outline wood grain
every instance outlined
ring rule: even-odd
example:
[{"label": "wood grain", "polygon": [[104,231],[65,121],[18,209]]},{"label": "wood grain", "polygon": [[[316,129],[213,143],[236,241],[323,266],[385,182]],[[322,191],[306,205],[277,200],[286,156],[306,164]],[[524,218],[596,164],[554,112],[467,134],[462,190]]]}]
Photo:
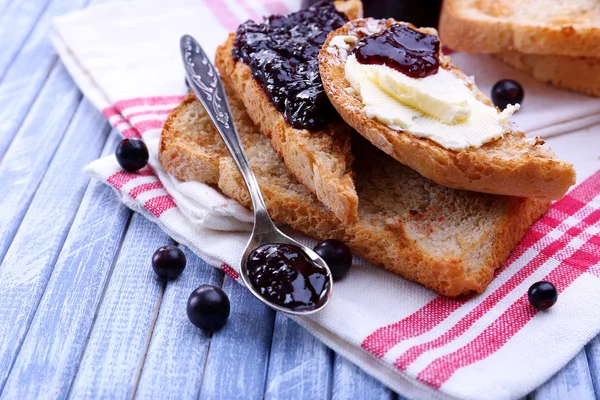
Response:
[{"label": "wood grain", "polygon": [[[45,285],[45,291],[37,309],[24,308],[23,313],[17,315],[9,328],[11,341],[1,341],[2,361],[0,370],[4,374],[11,372],[0,398],[34,399],[39,398],[64,398],[76,369],[106,281],[110,273],[114,257],[117,252],[130,211],[120,204],[111,190],[99,182],[93,181],[88,186],[48,282],[34,281],[39,285]],[[28,330],[24,320],[34,311],[35,315]],[[114,134],[104,147],[113,149],[116,143]],[[19,285],[26,295],[30,289],[26,279]],[[30,301],[18,295],[16,300],[31,308]],[[14,339],[27,332],[22,346]],[[20,349],[11,371],[11,358]],[[46,225],[54,223],[52,219],[41,219]],[[35,255],[40,256],[35,247],[28,251]],[[39,230],[32,230],[28,235],[39,234]],[[34,277],[36,266],[45,267],[41,264],[33,264]],[[56,208],[61,213],[62,208]]]},{"label": "wood grain", "polygon": [[594,391],[596,399],[600,399],[600,335],[595,338],[585,347],[592,383],[594,387]]},{"label": "wood grain", "polygon": [[340,356],[336,354],[334,358],[332,400],[351,400],[359,398],[368,394],[370,400],[392,400],[396,397],[393,392],[378,381],[365,373],[352,363]]},{"label": "wood grain", "polygon": [[145,353],[150,331],[163,289],[163,284],[156,277],[151,267],[151,256],[158,247],[171,243],[170,239],[154,224],[145,219],[142,215],[134,213],[101,303],[74,381],[70,393],[70,398],[106,398],[123,399],[131,397],[135,388],[140,364]]},{"label": "wood grain", "polygon": [[532,400],[559,400],[563,399],[594,400],[595,398],[594,391],[585,351],[583,350],[560,371],[546,383],[533,392],[531,396]]},{"label": "wood grain", "polygon": [[[15,352],[20,346],[48,282],[58,256],[78,209],[89,180],[81,171],[85,165],[99,156],[109,131],[108,125],[90,103],[86,101],[79,108],[38,189],[0,268],[0,304],[6,305],[0,308],[0,335],[3,339],[0,343],[0,388],[2,387],[14,358]],[[81,131],[90,132],[91,137],[82,136]],[[0,202],[0,208],[7,209],[8,204]],[[65,171],[80,171],[78,174],[65,173]],[[11,165],[5,163],[4,168],[11,169]]]},{"label": "wood grain", "polygon": [[269,352],[274,325],[275,313],[252,295],[248,290],[226,275],[224,285],[224,291],[228,294],[231,304],[231,312],[227,325],[220,331],[215,333],[212,339],[204,374],[200,395],[200,399],[256,399],[262,397],[265,389],[269,359]]},{"label": "wood grain", "polygon": [[10,64],[37,23],[41,15],[51,0],[40,0],[36,1],[13,1],[9,3],[0,15],[0,50],[0,79],[2,78],[7,68]]},{"label": "wood grain", "polygon": [[[0,159],[2,158],[40,91],[57,60],[57,56],[50,42],[49,38],[52,28],[52,19],[57,16],[65,14],[72,10],[82,8],[88,0],[53,0],[43,12],[41,17],[17,54],[3,73],[0,66],[0,118],[2,122],[0,130]],[[13,3],[22,3],[22,1],[13,1]],[[4,18],[0,15],[0,21]]]},{"label": "wood grain", "polygon": [[0,193],[0,203],[3,207],[0,216],[0,260],[2,260],[15,233],[25,214],[33,196],[70,122],[72,116],[82,96],[63,67],[59,65],[53,71],[39,97],[11,145],[0,165],[0,181],[3,185],[3,189]]},{"label": "wood grain", "polygon": [[304,329],[281,313],[277,313],[273,335],[266,389],[265,390],[265,399],[327,399],[331,392],[332,368],[333,355],[331,351]]},{"label": "wood grain", "polygon": [[210,284],[220,286],[223,280],[223,274],[211,267],[187,249],[183,248],[187,258],[187,266],[183,273],[177,280],[168,282],[163,296],[158,318],[156,322],[135,396],[138,399],[184,399],[198,398],[200,390],[205,363],[211,338],[189,322],[186,312],[187,301],[191,292],[202,284]]}]

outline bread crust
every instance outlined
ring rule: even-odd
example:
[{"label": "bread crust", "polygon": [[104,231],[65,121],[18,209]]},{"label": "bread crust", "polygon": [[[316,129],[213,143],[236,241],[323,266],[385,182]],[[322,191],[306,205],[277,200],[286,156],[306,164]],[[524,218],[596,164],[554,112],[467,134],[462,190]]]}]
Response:
[{"label": "bread crust", "polygon": [[[336,36],[352,34],[360,38],[374,29],[380,31],[398,22],[392,19],[386,20],[360,19],[348,23],[329,35],[319,55],[320,70],[325,89],[333,105],[345,121],[376,146],[399,161],[438,183],[449,187],[480,192],[525,197],[533,197],[549,199],[559,199],[565,194],[569,187],[575,183],[575,172],[571,164],[556,158],[550,150],[540,145],[540,141],[533,143],[526,142],[524,132],[507,133],[503,139],[488,143],[477,149],[456,152],[445,148],[430,140],[418,138],[408,133],[394,130],[383,124],[366,116],[362,110],[363,106],[359,96],[348,90],[350,83],[346,80],[344,69],[345,61],[336,53],[328,51],[329,42]],[[449,58],[441,56],[440,61],[442,66],[464,80],[480,100],[489,105],[489,101],[464,74],[450,64]],[[432,34],[436,30],[423,30]]]},{"label": "bread crust", "polygon": [[[231,33],[226,42],[217,49],[216,58],[216,66],[223,80],[243,102],[250,117],[265,135],[270,138],[273,146],[283,158],[286,164],[299,181],[305,185],[342,221],[348,223],[356,221],[358,217],[358,199],[353,180],[350,138],[351,129],[337,117],[323,129],[311,131],[293,128],[269,100],[261,86],[252,76],[251,68],[243,62],[234,60],[233,53],[235,34]],[[351,16],[361,15],[362,2],[354,0],[347,2],[339,1],[335,3]]]},{"label": "bread crust", "polygon": [[477,0],[444,0],[439,25],[440,35],[446,45],[455,50],[473,53],[495,53],[507,51],[517,51],[525,53],[562,55],[580,57],[600,57],[600,28],[599,23],[600,7],[597,2],[590,0],[574,2],[554,2],[550,5],[538,0],[521,1]]},{"label": "bread crust", "polygon": [[493,54],[494,57],[517,69],[526,73],[538,80],[547,83],[566,89],[596,97],[600,97],[600,58],[573,57],[554,55],[543,55],[529,54],[513,51]]},{"label": "bread crust", "polygon": [[[335,238],[346,242],[356,255],[447,296],[454,297],[474,292],[482,293],[493,277],[494,272],[505,260],[532,223],[547,209],[549,202],[542,200],[490,195],[450,189],[436,184],[384,155],[360,137],[356,150],[356,185],[360,201],[358,222],[350,224],[341,224],[329,210],[290,173],[267,139],[244,113],[243,103],[230,94],[230,103],[235,122],[264,197],[268,210],[273,218],[320,240]],[[196,148],[200,148],[211,161],[211,166],[218,165],[218,187],[227,195],[247,207],[251,206],[247,190],[237,168],[213,126],[207,118],[199,102],[191,94],[169,116],[161,137],[160,160],[166,171],[183,180],[194,180],[214,184],[213,175],[204,173],[196,162],[190,162],[197,154]],[[189,115],[198,116],[193,124],[188,123]]]}]

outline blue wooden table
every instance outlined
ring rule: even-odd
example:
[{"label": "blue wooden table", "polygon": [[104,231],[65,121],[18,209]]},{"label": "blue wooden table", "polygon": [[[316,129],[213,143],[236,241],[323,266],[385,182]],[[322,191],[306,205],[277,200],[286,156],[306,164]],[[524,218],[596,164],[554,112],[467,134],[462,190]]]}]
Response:
[{"label": "blue wooden table", "polygon": [[[52,17],[86,6],[88,0],[0,0],[0,287],[0,399],[110,398],[295,399],[392,399],[400,397],[327,348],[289,319],[266,308],[235,282],[187,251],[188,267],[180,279],[164,284],[155,279],[149,261],[155,249],[172,241],[154,225],[122,206],[109,188],[88,179],[82,172],[83,165],[113,151],[119,139],[102,116],[81,94],[58,59],[49,42]],[[600,338],[594,339],[566,368],[529,396],[536,399],[600,399]],[[231,299],[231,316],[225,328],[210,337],[188,323],[184,306],[191,291],[204,282],[222,286]]]}]

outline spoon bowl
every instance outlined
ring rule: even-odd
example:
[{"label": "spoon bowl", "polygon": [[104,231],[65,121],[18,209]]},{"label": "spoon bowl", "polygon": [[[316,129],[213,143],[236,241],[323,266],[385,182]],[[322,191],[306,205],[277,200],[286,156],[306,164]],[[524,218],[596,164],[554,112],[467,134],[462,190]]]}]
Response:
[{"label": "spoon bowl", "polygon": [[[251,292],[264,303],[275,309],[289,314],[304,315],[314,313],[325,307],[331,297],[333,281],[332,275],[326,263],[317,253],[281,232],[272,221],[268,213],[257,182],[245,153],[239,136],[235,127],[223,85],[217,73],[201,47],[195,39],[188,35],[184,35],[180,42],[182,56],[188,83],[200,101],[219,132],[237,165],[249,191],[254,213],[254,225],[252,233],[240,262],[240,274],[244,282]],[[251,252],[255,249],[265,244],[286,244],[295,246],[304,252],[310,262],[325,271],[326,280],[315,304],[307,308],[297,309],[277,304],[264,296],[253,284],[248,273],[247,261]]]}]

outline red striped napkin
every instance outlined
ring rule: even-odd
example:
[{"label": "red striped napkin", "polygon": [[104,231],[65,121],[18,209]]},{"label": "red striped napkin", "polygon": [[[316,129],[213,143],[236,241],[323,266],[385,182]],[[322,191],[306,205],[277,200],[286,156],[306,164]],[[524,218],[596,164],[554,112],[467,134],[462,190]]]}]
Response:
[{"label": "red striped napkin", "polygon": [[[464,398],[469,399],[515,399],[530,392],[565,365],[600,329],[600,176],[597,172],[573,190],[532,227],[483,294],[472,299],[450,300],[359,259],[348,278],[336,284],[332,303],[315,317],[295,319],[319,339],[404,396],[422,399]],[[134,174],[121,170],[113,156],[97,160],[86,168],[87,173],[111,186],[125,204],[159,225],[166,233],[239,281],[236,266],[249,234],[251,213],[209,186],[195,182],[179,182],[161,169],[156,157],[161,126],[169,112],[181,99],[186,90],[177,46],[182,33],[194,34],[210,53],[239,22],[247,18],[297,8],[297,1],[225,0],[175,0],[166,8],[160,1],[107,3],[57,19],[54,42],[61,58],[85,94],[125,137],[143,137],[151,152],[150,165]],[[559,124],[572,128],[569,121],[595,117],[600,111],[599,101],[546,87],[487,59],[458,56],[464,68],[476,70],[484,63],[488,66],[483,81],[492,81],[495,76],[518,78],[528,90],[527,106],[517,116],[522,127],[557,130]],[[548,312],[538,312],[527,302],[526,291],[531,284],[542,279],[552,281],[560,291],[559,303]],[[549,104],[553,106],[552,127],[538,125]],[[293,233],[307,244],[313,244],[312,239]]]}]

